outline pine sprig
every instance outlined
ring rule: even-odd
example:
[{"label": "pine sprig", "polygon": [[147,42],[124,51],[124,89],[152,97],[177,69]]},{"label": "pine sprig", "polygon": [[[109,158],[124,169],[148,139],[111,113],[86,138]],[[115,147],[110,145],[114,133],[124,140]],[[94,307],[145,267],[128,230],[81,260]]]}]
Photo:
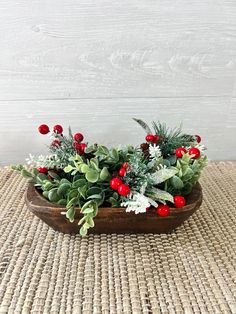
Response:
[{"label": "pine sprig", "polygon": [[[184,146],[191,146],[196,140],[194,136],[186,134],[182,132],[182,125],[176,128],[172,129],[168,128],[166,124],[164,123],[156,122],[152,122],[153,130],[154,130],[154,134],[157,134],[159,138],[158,144],[162,153],[163,157],[165,158],[173,154],[176,148]],[[144,121],[138,119],[134,119],[145,131],[151,134],[151,130]]]},{"label": "pine sprig", "polygon": [[182,125],[176,128],[172,129],[168,128],[165,123],[155,122],[153,122],[153,128],[156,135],[157,133],[160,138],[161,138],[160,143],[158,143],[162,152],[163,156],[166,157],[174,153],[174,150],[179,147],[181,147],[190,146],[195,140],[194,136],[186,134],[182,132]]}]

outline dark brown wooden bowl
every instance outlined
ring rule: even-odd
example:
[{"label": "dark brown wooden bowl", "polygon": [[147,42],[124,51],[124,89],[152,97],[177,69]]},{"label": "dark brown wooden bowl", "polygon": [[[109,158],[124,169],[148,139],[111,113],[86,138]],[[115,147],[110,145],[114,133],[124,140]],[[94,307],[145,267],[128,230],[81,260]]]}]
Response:
[{"label": "dark brown wooden bowl", "polygon": [[[95,226],[88,231],[92,233],[169,233],[184,222],[187,219],[199,208],[202,202],[202,190],[200,185],[198,182],[190,194],[186,198],[187,205],[182,208],[171,208],[169,217],[159,217],[154,210],[143,214],[126,213],[125,208],[99,208],[98,215],[94,218]],[[43,197],[39,191],[35,188],[33,184],[29,184],[26,196],[26,203],[31,212],[32,212],[55,230],[60,232],[72,234],[79,233],[79,229],[78,222],[82,216],[79,209],[77,209],[74,222],[71,224],[61,212],[66,211],[65,207],[51,203]]]}]

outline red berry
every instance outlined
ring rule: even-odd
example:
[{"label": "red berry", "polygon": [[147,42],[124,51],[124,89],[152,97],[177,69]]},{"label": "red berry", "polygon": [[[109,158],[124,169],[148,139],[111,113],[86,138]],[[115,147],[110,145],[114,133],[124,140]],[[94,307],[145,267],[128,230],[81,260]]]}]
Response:
[{"label": "red berry", "polygon": [[175,196],[174,197],[174,204],[176,208],[181,208],[185,206],[186,202],[185,198],[182,196],[177,195]]},{"label": "red berry", "polygon": [[201,141],[201,137],[199,135],[195,135],[195,136],[197,143],[200,143]]},{"label": "red berry", "polygon": [[146,211],[149,211],[150,209],[150,207],[148,207],[147,206]]},{"label": "red berry", "polygon": [[81,147],[81,144],[77,142],[73,142],[73,146],[75,150],[79,151]]},{"label": "red berry", "polygon": [[125,175],[126,171],[126,169],[125,168],[121,168],[119,171],[119,176],[123,177]]},{"label": "red berry", "polygon": [[146,137],[146,141],[149,142],[154,142],[155,138],[155,136],[151,134],[148,134]]},{"label": "red berry", "polygon": [[88,146],[84,143],[73,142],[73,146],[77,152],[79,152],[80,155],[83,155],[86,148]]},{"label": "red berry", "polygon": [[41,167],[37,168],[37,171],[40,173],[47,174],[48,173],[48,169],[44,167]]},{"label": "red berry", "polygon": [[43,124],[39,126],[38,129],[39,133],[43,134],[44,135],[49,133],[50,131],[48,125],[44,124]]},{"label": "red berry", "polygon": [[130,194],[130,188],[129,186],[125,184],[121,184],[118,188],[118,193],[122,196],[128,196],[126,195]]},{"label": "red berry", "polygon": [[88,144],[82,143],[81,142],[80,147],[81,152],[83,152],[84,153],[87,146],[87,145]]},{"label": "red berry", "polygon": [[169,206],[162,204],[158,206],[157,210],[157,214],[162,217],[165,217],[169,215],[170,214],[170,210]]},{"label": "red berry", "polygon": [[176,157],[181,158],[182,158],[183,153],[186,153],[187,152],[185,148],[184,147],[180,147],[176,149],[175,152]]},{"label": "red berry", "polygon": [[192,158],[194,159],[198,159],[199,158],[201,154],[199,149],[195,147],[191,147],[193,148],[190,148],[188,152],[190,154],[188,155],[193,155]]},{"label": "red berry", "polygon": [[160,138],[159,137],[158,135],[154,135],[154,139],[153,142],[156,143],[158,142]]},{"label": "red berry", "polygon": [[51,144],[51,146],[56,147],[61,146],[61,142],[58,140],[54,140]]},{"label": "red berry", "polygon": [[110,180],[110,187],[115,190],[117,190],[120,185],[122,184],[122,180],[119,178],[114,178]]},{"label": "red berry", "polygon": [[127,169],[129,166],[128,162],[124,162],[122,165],[122,168]]},{"label": "red berry", "polygon": [[53,129],[54,132],[58,134],[62,134],[63,130],[62,126],[60,125],[55,125]]},{"label": "red berry", "polygon": [[74,136],[74,140],[77,142],[82,142],[84,138],[83,134],[79,133],[76,133]]}]

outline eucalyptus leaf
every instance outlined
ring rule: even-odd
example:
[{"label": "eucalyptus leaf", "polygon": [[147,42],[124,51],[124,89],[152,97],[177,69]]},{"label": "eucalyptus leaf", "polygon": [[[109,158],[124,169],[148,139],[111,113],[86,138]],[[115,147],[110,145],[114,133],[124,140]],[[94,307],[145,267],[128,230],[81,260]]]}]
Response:
[{"label": "eucalyptus leaf", "polygon": [[66,218],[68,218],[70,222],[73,222],[74,221],[75,209],[74,207],[70,207],[67,211],[66,214]]},{"label": "eucalyptus leaf", "polygon": [[98,187],[94,187],[94,186],[90,188],[87,190],[87,196],[90,196],[96,194],[101,194],[102,193],[102,189]]},{"label": "eucalyptus leaf", "polygon": [[94,211],[94,209],[92,208],[88,208],[90,207],[86,208],[82,211],[83,214],[87,214],[95,212]]},{"label": "eucalyptus leaf", "polygon": [[108,170],[107,167],[103,167],[103,168],[100,174],[100,178],[103,182],[104,181],[109,178],[110,175]]},{"label": "eucalyptus leaf", "polygon": [[171,183],[174,188],[178,190],[182,189],[184,186],[183,181],[177,176],[175,176],[171,178]]},{"label": "eucalyptus leaf", "polygon": [[88,181],[92,183],[93,183],[97,182],[99,178],[99,174],[96,170],[90,169],[86,174],[85,176],[87,180]]},{"label": "eucalyptus leaf", "polygon": [[85,200],[86,198],[87,186],[85,185],[80,187],[79,186],[78,191],[81,197],[82,196]]},{"label": "eucalyptus leaf", "polygon": [[60,184],[60,186],[58,188],[58,194],[61,196],[65,195],[70,188],[71,188],[71,184],[69,183],[62,183],[64,184]]},{"label": "eucalyptus leaf", "polygon": [[76,205],[77,201],[77,197],[72,198],[69,202],[68,202],[66,206],[68,209]]},{"label": "eucalyptus leaf", "polygon": [[85,173],[87,173],[90,169],[90,167],[86,164],[82,164],[80,170],[80,172]]},{"label": "eucalyptus leaf", "polygon": [[56,203],[59,205],[61,205],[66,206],[67,204],[67,200],[65,199],[61,199]]},{"label": "eucalyptus leaf", "polygon": [[72,188],[77,188],[82,187],[87,185],[87,181],[84,179],[79,179],[75,181],[74,181],[72,185],[74,187]]},{"label": "eucalyptus leaf", "polygon": [[60,176],[57,176],[59,175],[52,171],[49,171],[48,174],[51,178],[58,180],[60,180]]},{"label": "eucalyptus leaf", "polygon": [[60,197],[57,192],[57,188],[53,188],[55,189],[51,189],[48,194],[48,198],[50,201],[55,203],[55,202],[59,201]]},{"label": "eucalyptus leaf", "polygon": [[87,235],[87,229],[82,226],[80,229],[80,235],[83,236]]},{"label": "eucalyptus leaf", "polygon": [[69,165],[64,168],[64,172],[67,173],[71,172],[74,168],[70,165]]}]

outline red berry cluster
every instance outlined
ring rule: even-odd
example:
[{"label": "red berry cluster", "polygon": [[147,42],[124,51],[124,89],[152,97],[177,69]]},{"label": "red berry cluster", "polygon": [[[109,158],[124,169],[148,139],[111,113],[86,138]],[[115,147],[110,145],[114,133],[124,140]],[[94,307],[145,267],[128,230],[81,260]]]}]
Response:
[{"label": "red berry cluster", "polygon": [[[201,154],[199,149],[195,147],[193,147],[188,150],[189,155],[193,155],[192,159],[197,159],[199,158]],[[180,147],[176,149],[175,152],[176,157],[181,158],[184,153],[187,153],[187,151],[184,147]]]},{"label": "red berry cluster", "polygon": [[157,143],[159,140],[160,139],[158,135],[154,134],[156,135],[148,134],[147,134],[146,138],[145,138],[147,142]]},{"label": "red berry cluster", "polygon": [[[199,158],[201,154],[199,149],[195,147],[193,147],[188,150],[189,155],[193,155],[192,159],[197,159]],[[180,147],[176,149],[175,152],[176,157],[181,158],[184,153],[187,153],[187,151],[184,147]],[[196,140],[199,144],[201,141],[201,137],[199,135],[195,135]]]},{"label": "red berry cluster", "polygon": [[[80,143],[82,142],[84,138],[83,134],[79,133],[76,133],[73,137],[74,140],[73,145],[74,149],[81,155],[83,155],[87,146],[85,143]],[[39,132],[44,135],[49,133],[50,131],[49,127],[45,124],[43,124],[38,127]],[[55,134],[63,136],[62,135],[63,131],[63,127],[60,125],[55,125],[53,128],[54,135]],[[55,139],[51,144],[52,147],[57,147],[61,146],[61,142],[57,139]]]},{"label": "red berry cluster", "polygon": [[[129,186],[128,185],[123,183],[123,182],[120,178],[116,177],[110,180],[110,186],[113,190],[117,190],[120,195],[122,196],[126,196],[131,193],[129,192],[131,191]],[[122,166],[119,171],[119,176],[121,177],[125,176],[127,169],[129,166],[127,162],[124,162],[122,165]]]},{"label": "red berry cluster", "polygon": [[[43,124],[38,127],[39,134],[40,133],[44,135],[48,134],[50,131],[49,126],[45,124]],[[56,134],[62,135],[63,131],[63,127],[60,125],[55,125],[53,128],[53,132]],[[55,147],[59,147],[61,144],[61,143],[58,139],[54,140],[51,144],[51,146]]]},{"label": "red berry cluster", "polygon": [[75,133],[77,134],[74,134],[73,139],[74,139],[73,146],[76,151],[81,155],[83,155],[87,146],[85,143],[80,143],[82,142],[84,138],[83,134],[79,133]]}]

